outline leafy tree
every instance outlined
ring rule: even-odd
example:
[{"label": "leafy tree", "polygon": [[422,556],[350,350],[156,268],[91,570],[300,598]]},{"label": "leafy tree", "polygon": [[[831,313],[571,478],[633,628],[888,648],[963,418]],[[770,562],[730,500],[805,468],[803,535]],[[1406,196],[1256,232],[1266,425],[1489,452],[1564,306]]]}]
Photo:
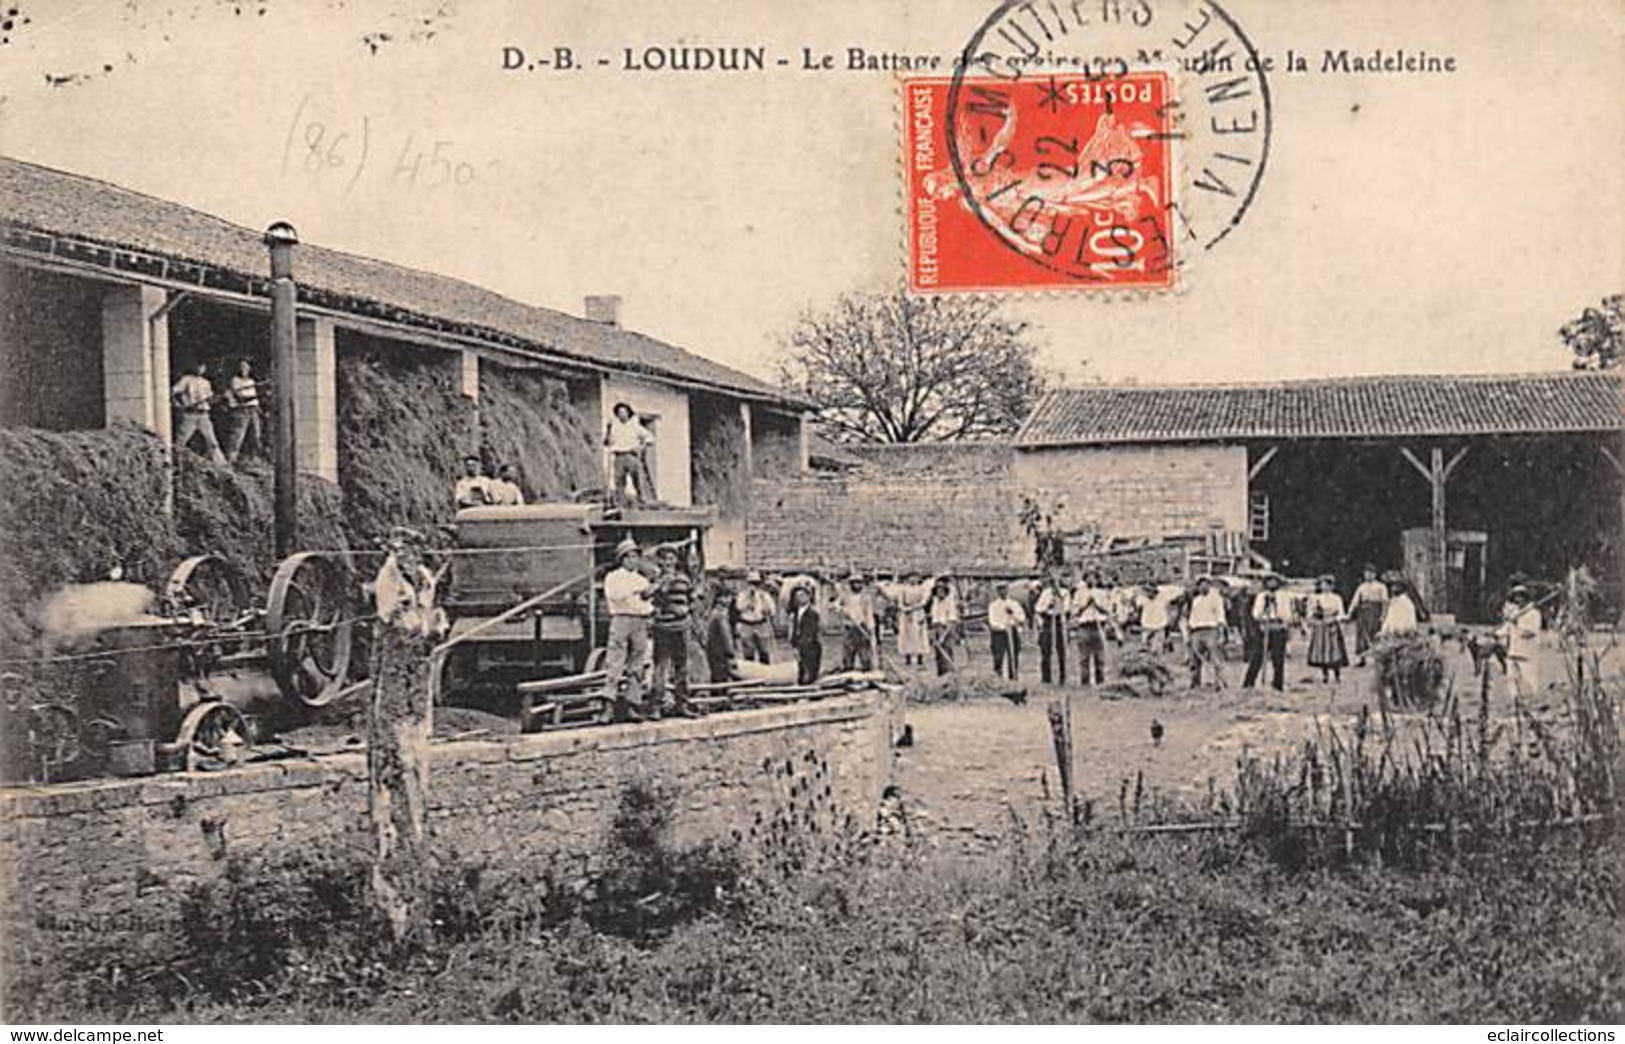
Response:
[{"label": "leafy tree", "polygon": [[1610,369],[1619,364],[1622,354],[1622,295],[1615,294],[1602,299],[1600,307],[1587,307],[1581,315],[1565,324],[1558,331],[1564,343],[1575,353],[1574,368],[1586,370]]},{"label": "leafy tree", "polygon": [[1027,340],[1028,324],[1005,317],[996,301],[963,297],[917,297],[899,292],[843,294],[827,310],[803,312],[789,334],[780,367],[781,384],[815,404],[817,418],[836,439],[855,442],[908,443],[970,439],[1011,434],[1027,416],[1046,382],[1035,361],[1035,349]]}]

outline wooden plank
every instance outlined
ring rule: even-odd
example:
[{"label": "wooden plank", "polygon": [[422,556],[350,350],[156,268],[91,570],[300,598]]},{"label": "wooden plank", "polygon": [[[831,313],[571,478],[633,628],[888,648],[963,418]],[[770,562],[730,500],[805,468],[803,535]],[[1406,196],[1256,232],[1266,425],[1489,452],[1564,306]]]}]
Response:
[{"label": "wooden plank", "polygon": [[1398,451],[1422,477],[1426,481],[1433,482],[1433,475],[1431,469],[1406,447],[1401,446]]},{"label": "wooden plank", "polygon": [[570,675],[554,678],[529,681],[519,683],[517,689],[520,693],[541,694],[589,688],[596,685],[601,686],[607,679],[607,671],[596,671],[580,674]]},{"label": "wooden plank", "polygon": [[1248,474],[1249,482],[1256,478],[1275,457],[1278,452],[1278,447],[1270,446],[1257,461],[1250,466]]}]

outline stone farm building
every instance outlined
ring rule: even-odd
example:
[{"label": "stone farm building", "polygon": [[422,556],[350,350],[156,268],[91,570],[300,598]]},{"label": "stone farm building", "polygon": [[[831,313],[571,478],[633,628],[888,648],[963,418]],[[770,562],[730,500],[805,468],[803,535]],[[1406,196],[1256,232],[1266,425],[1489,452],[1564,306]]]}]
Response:
[{"label": "stone farm building", "polygon": [[1052,391],[1009,443],[914,446],[812,446],[813,473],[781,480],[758,479],[753,490],[749,555],[761,567],[892,568],[1007,576],[1032,570],[1035,544],[1019,519],[1024,496],[1057,511],[1057,527],[1071,532],[1069,551],[1167,540],[1190,548],[1190,569],[1209,561],[1272,566],[1296,577],[1334,572],[1347,587],[1367,562],[1413,575],[1432,604],[1468,619],[1481,619],[1513,574],[1558,580],[1570,566],[1585,565],[1599,579],[1606,602],[1618,608],[1621,567],[1621,381],[1613,372],[1484,376],[1393,376],[1225,386],[1097,386]]},{"label": "stone farm building", "polygon": [[[618,298],[588,297],[585,318],[526,304],[456,279],[306,244],[295,249],[295,275],[299,283],[296,404],[300,469],[336,481],[341,463],[338,429],[347,360],[356,355],[436,359],[477,416],[483,388],[512,381],[515,374],[544,375],[562,385],[585,427],[600,432],[615,401],[628,401],[655,432],[653,475],[661,500],[681,507],[703,498],[719,507],[709,558],[719,564],[740,564],[744,556],[744,477],[733,496],[697,489],[701,458],[748,476],[754,459],[771,457],[775,472],[797,468],[805,459],[804,404],[762,381],[618,324]],[[0,157],[0,420],[0,426],[74,430],[132,421],[169,440],[172,426],[168,389],[180,374],[204,359],[218,385],[234,359],[247,357],[262,377],[269,372],[268,261],[260,232],[108,183]]]}]

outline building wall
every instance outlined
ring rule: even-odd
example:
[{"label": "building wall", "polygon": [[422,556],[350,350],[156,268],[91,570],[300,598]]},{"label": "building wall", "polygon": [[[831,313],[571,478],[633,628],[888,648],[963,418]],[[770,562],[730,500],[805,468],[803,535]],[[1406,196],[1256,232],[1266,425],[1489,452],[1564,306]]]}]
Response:
[{"label": "building wall", "polygon": [[[637,782],[674,790],[673,844],[736,839],[749,848],[782,818],[816,823],[822,837],[872,829],[879,798],[891,772],[895,703],[883,694],[859,694],[817,702],[680,721],[434,745],[429,788],[428,841],[436,857],[481,867],[488,879],[536,879],[543,871],[564,870],[572,879],[595,869],[623,790]],[[146,941],[170,936],[189,886],[222,878],[231,857],[270,859],[369,849],[365,755],[347,754],[300,762],[277,762],[220,772],[0,790],[0,930],[10,951],[4,958],[46,968],[64,946],[88,933],[124,928],[141,930]]]},{"label": "building wall", "polygon": [[1153,536],[1205,532],[1216,528],[1235,533],[1247,530],[1248,465],[1245,447],[1209,445],[1169,446],[1117,446],[1031,450],[1017,454],[1011,478],[1015,485],[1035,492],[1046,504],[1063,497],[1066,506],[1063,525],[1068,528],[1089,525],[1108,535]]},{"label": "building wall", "polygon": [[933,446],[841,447],[846,455],[862,462],[854,471],[788,479],[759,479],[754,483],[748,529],[748,562],[759,568],[946,570],[961,573],[1011,574],[1032,568],[1033,544],[1019,521],[1024,496],[1048,505],[1064,500],[1061,527],[1129,537],[1153,537],[1213,530],[1245,531],[1247,518],[1247,458],[1243,446],[1108,447],[1019,452],[1006,445]]},{"label": "building wall", "polygon": [[659,499],[675,506],[692,505],[690,466],[691,461],[689,404],[688,393],[662,385],[615,376],[606,376],[603,381],[599,430],[600,434],[611,417],[615,403],[625,401],[641,414],[659,417],[654,426],[656,436],[654,482]]}]

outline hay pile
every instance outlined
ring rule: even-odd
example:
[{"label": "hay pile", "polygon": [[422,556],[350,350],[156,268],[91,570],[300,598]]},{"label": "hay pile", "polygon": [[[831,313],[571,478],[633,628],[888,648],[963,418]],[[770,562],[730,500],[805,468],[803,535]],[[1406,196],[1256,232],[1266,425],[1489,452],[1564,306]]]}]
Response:
[{"label": "hay pile", "polygon": [[723,516],[742,516],[746,510],[749,494],[749,479],[743,451],[746,435],[743,419],[737,408],[729,409],[725,400],[695,397],[696,406],[690,415],[694,433],[692,448],[692,493],[695,504],[717,506]]},{"label": "hay pile", "polygon": [[428,531],[454,517],[453,489],[464,456],[479,453],[490,467],[502,462],[515,465],[528,500],[570,500],[577,491],[601,485],[594,432],[569,400],[566,386],[557,380],[488,363],[482,366],[480,403],[461,396],[457,366],[452,358],[364,350],[346,353],[339,369],[339,463],[348,532],[355,546],[376,546],[394,526],[406,525]]},{"label": "hay pile", "polygon": [[345,352],[338,370],[338,455],[347,531],[356,546],[377,546],[395,525],[429,529],[451,520],[454,510],[452,491],[462,456],[477,450],[477,420],[473,403],[458,394],[456,369],[450,357],[397,353],[387,359],[382,352]]},{"label": "hay pile", "polygon": [[531,372],[485,363],[481,370],[480,428],[484,453],[492,461],[513,464],[519,473],[519,482],[529,501],[571,500],[579,490],[601,487],[603,482],[596,433],[569,399],[567,388],[562,382]]},{"label": "hay pile", "polygon": [[[159,439],[134,425],[118,425],[102,431],[52,432],[24,428],[0,430],[0,486],[9,494],[0,501],[0,657],[28,656],[39,636],[38,612],[45,598],[63,585],[104,579],[118,565],[128,579],[160,591],[172,567],[186,555],[215,552],[237,566],[260,593],[276,565],[272,540],[272,480],[269,467],[257,461],[238,471],[218,466],[187,450],[175,454],[173,515],[164,514],[165,458]],[[346,547],[337,488],[311,475],[301,481],[301,546],[335,549]]]}]

